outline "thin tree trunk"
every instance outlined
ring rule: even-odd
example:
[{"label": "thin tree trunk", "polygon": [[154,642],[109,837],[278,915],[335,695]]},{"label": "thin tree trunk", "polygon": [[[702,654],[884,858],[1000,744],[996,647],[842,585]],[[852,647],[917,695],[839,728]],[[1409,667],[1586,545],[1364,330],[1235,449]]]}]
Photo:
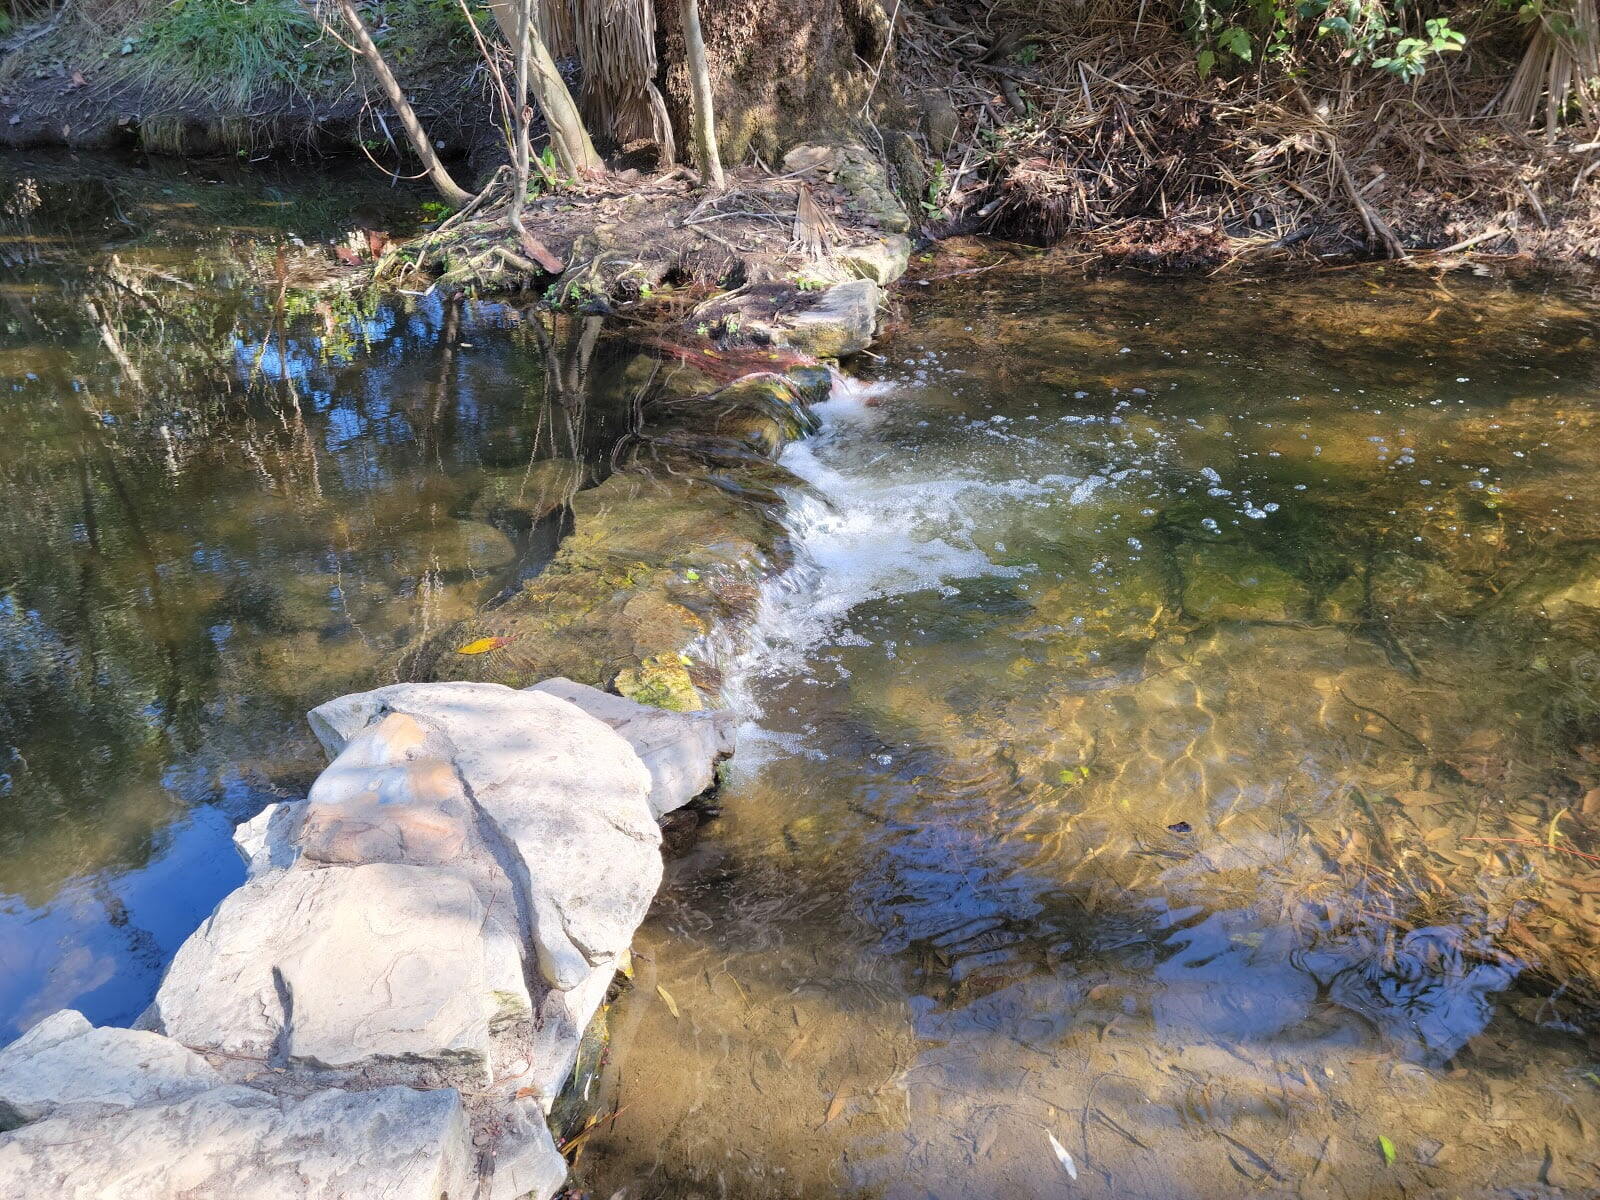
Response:
[{"label": "thin tree trunk", "polygon": [[680,0],[681,21],[685,40],[687,64],[691,82],[693,106],[691,122],[694,149],[703,184],[719,192],[726,186],[716,139],[712,92],[697,0]]},{"label": "thin tree trunk", "polygon": [[522,213],[526,199],[529,177],[531,111],[528,102],[530,51],[533,38],[532,9],[537,0],[518,0],[517,36],[514,41],[516,67],[515,110],[514,182],[508,222],[519,235],[523,234]]},{"label": "thin tree trunk", "polygon": [[422,163],[431,181],[446,200],[459,208],[473,199],[472,195],[459,186],[442,163],[413,109],[381,54],[351,0],[335,0],[336,6],[348,26],[356,46],[377,79],[387,99],[397,115],[414,151]]},{"label": "thin tree trunk", "polygon": [[[577,107],[539,31],[537,20],[528,24],[529,72],[527,83],[544,116],[553,149],[563,170],[573,178],[603,174],[604,164],[595,150]],[[515,49],[518,45],[521,22],[519,12],[521,0],[492,0],[489,7],[507,43]],[[526,91],[519,101],[525,103]]]}]

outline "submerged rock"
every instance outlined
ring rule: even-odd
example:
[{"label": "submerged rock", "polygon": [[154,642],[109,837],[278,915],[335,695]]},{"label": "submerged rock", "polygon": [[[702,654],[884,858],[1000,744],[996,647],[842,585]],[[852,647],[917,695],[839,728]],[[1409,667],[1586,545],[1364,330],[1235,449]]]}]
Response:
[{"label": "submerged rock", "polygon": [[[683,654],[717,623],[749,617],[755,602],[755,583],[784,559],[788,542],[777,513],[779,487],[799,484],[772,461],[787,442],[816,428],[809,408],[827,397],[832,381],[827,370],[814,366],[745,378],[711,394],[684,395],[674,391],[656,398],[634,456],[599,485],[577,492],[571,499],[572,528],[545,569],[490,606],[422,637],[401,654],[398,677],[419,680],[472,679],[524,688],[555,675],[605,689],[658,656]],[[489,653],[461,653],[486,639],[495,639]],[[707,681],[695,671],[690,673],[696,689]]]},{"label": "submerged rock", "polygon": [[625,697],[642,705],[680,713],[699,711],[704,707],[687,669],[689,660],[682,655],[668,653],[650,657],[635,668],[629,668],[619,673],[615,682],[618,691]]}]

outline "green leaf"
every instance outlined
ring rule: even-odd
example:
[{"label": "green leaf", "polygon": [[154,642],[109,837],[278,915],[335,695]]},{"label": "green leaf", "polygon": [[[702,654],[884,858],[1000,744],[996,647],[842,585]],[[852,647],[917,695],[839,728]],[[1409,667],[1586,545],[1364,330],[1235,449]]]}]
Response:
[{"label": "green leaf", "polygon": [[1380,1134],[1378,1138],[1379,1145],[1386,1165],[1392,1167],[1396,1160],[1396,1149],[1393,1143],[1387,1136]]},{"label": "green leaf", "polygon": [[1219,34],[1217,40],[1219,45],[1233,55],[1247,62],[1252,60],[1252,51],[1250,33],[1238,26],[1230,26]]},{"label": "green leaf", "polygon": [[1201,79],[1207,78],[1215,66],[1215,53],[1207,48],[1199,52],[1197,56],[1197,71]]}]

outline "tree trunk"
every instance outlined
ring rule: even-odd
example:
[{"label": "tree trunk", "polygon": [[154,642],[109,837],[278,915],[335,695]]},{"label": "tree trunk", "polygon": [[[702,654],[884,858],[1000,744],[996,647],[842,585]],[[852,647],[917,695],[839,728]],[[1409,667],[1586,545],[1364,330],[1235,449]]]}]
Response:
[{"label": "tree trunk", "polygon": [[519,235],[523,233],[522,216],[529,179],[530,141],[530,110],[528,102],[530,51],[533,38],[532,9],[537,0],[517,0],[518,10],[517,35],[514,41],[516,68],[514,136],[514,181],[508,222]]},{"label": "tree trunk", "polygon": [[431,181],[448,202],[460,208],[474,197],[456,183],[443,164],[393,74],[376,46],[351,0],[336,0],[336,6],[347,24],[357,48],[376,77],[387,99],[397,115],[414,151],[422,163]]},{"label": "tree trunk", "polygon": [[696,161],[704,185],[719,192],[726,187],[716,138],[712,89],[699,16],[698,0],[681,0],[680,11],[686,50],[686,61],[690,77],[693,104],[691,121],[692,139]]},{"label": "tree trunk", "polygon": [[[563,170],[572,178],[603,174],[604,164],[595,150],[575,103],[534,21],[529,24],[528,35],[530,67],[528,85],[544,116],[552,147]],[[517,47],[520,22],[518,12],[521,0],[494,0],[489,6],[502,34],[513,49]],[[517,103],[527,103],[525,93]]]}]

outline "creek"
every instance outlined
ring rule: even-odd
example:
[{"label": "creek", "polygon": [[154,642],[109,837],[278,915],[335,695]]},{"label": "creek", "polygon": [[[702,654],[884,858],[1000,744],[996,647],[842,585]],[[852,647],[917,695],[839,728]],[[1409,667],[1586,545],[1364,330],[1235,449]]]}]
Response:
[{"label": "creek", "polygon": [[[744,729],[713,818],[680,844],[638,947],[635,983],[608,1012],[609,1060],[582,1088],[603,1117],[574,1148],[576,1185],[597,1197],[1135,1196],[1476,1194],[1597,1185],[1600,1112],[1600,537],[1600,328],[1591,286],[1368,268],[1288,280],[1082,280],[1043,258],[907,287],[899,320],[821,411],[823,431],[785,451],[794,565],[767,585],[747,642],[707,644]],[[634,421],[636,345],[580,320],[547,326],[513,305],[307,290],[317,240],[343,236],[358,205],[399,232],[418,204],[366,176],[264,174],[58,159],[6,164],[0,365],[8,387],[0,575],[0,1041],[67,1004],[98,1022],[129,1021],[147,1001],[172,951],[242,876],[229,831],[273,800],[301,793],[320,764],[303,711],[363,686],[409,637],[463,615],[539,569],[563,532],[571,489],[599,480]]]},{"label": "creek", "polygon": [[731,666],[729,692],[748,723],[714,825],[678,860],[638,941],[644,979],[612,1012],[611,1122],[596,1128],[576,1171],[595,1196],[1131,1196],[1497,1194],[1500,1187],[1594,1186],[1600,1101],[1594,997],[1596,807],[1594,781],[1600,588],[1596,324],[1589,290],[1377,270],[1251,283],[1063,279],[1048,260],[913,288],[880,362],[823,408],[824,432],[787,450],[796,566],[767,590],[754,642]]}]

